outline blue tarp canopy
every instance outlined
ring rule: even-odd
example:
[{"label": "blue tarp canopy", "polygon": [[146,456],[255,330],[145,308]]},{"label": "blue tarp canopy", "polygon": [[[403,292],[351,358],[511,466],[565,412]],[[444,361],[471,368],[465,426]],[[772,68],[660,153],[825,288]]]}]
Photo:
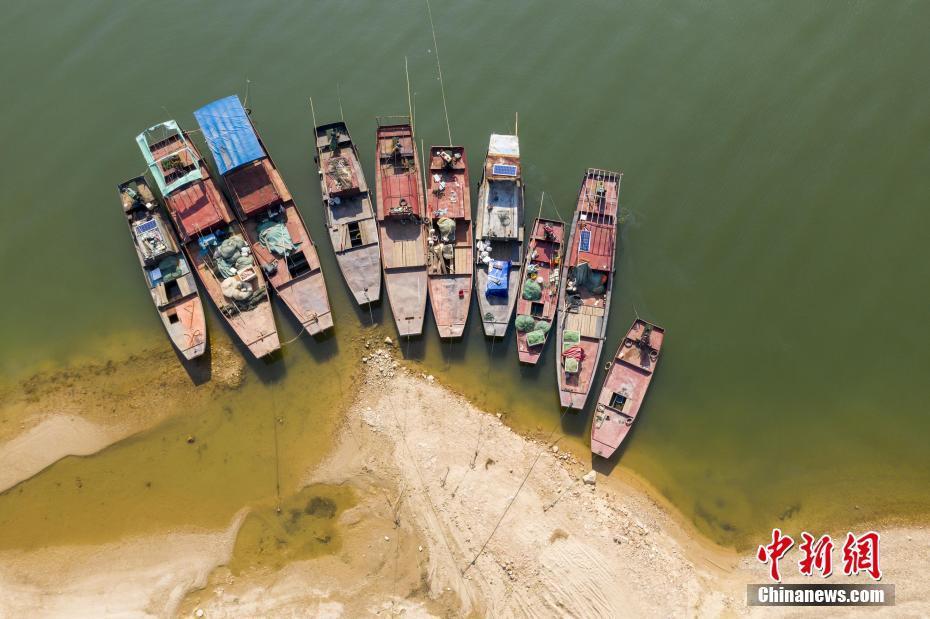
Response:
[{"label": "blue tarp canopy", "polygon": [[485,293],[486,297],[501,297],[506,298],[508,295],[508,283],[510,267],[510,262],[494,260],[489,264],[488,271],[488,278]]},{"label": "blue tarp canopy", "polygon": [[242,165],[262,158],[266,156],[244,108],[235,94],[213,102],[195,111],[194,115],[203,133],[209,148],[213,155],[220,174],[224,174]]}]

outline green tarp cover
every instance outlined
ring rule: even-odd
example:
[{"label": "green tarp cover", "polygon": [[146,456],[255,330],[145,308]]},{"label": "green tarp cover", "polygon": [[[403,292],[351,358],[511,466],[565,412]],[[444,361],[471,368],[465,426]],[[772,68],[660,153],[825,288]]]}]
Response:
[{"label": "green tarp cover", "polygon": [[534,330],[535,326],[535,321],[532,316],[524,315],[518,315],[515,320],[515,325],[517,330],[521,332],[528,332]]},{"label": "green tarp cover", "polygon": [[294,251],[295,246],[285,224],[273,219],[269,219],[260,223],[257,227],[259,242],[267,249],[276,255],[283,257]]},{"label": "green tarp cover", "polygon": [[580,340],[580,332],[572,330],[565,330],[563,333],[563,343],[578,343]]},{"label": "green tarp cover", "polygon": [[577,287],[583,287],[594,294],[600,294],[604,293],[605,289],[603,282],[603,274],[591,269],[588,263],[583,262],[574,268],[574,275]]},{"label": "green tarp cover", "polygon": [[526,339],[528,346],[534,346],[539,345],[545,342],[546,338],[546,332],[541,330],[535,330],[528,333]]},{"label": "green tarp cover", "polygon": [[533,280],[527,279],[523,287],[522,295],[524,299],[533,301],[541,299],[541,286]]}]

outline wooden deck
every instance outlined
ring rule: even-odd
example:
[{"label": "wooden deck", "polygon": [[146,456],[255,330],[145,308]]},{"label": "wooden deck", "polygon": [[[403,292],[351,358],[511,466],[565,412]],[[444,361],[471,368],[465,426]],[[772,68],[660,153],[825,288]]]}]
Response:
[{"label": "wooden deck", "polygon": [[418,156],[410,124],[379,126],[376,135],[376,207],[384,281],[397,328],[401,336],[421,335],[428,293],[427,278],[427,221],[422,219],[424,200],[422,194]]},{"label": "wooden deck", "polygon": [[[310,335],[316,335],[332,327],[333,319],[323,274],[315,245],[286,185],[253,124],[253,130],[265,156],[228,172],[223,177],[231,194],[253,254],[266,280],[297,320]],[[284,223],[295,249],[286,256],[275,254],[261,245],[257,228],[263,221],[270,218]]]},{"label": "wooden deck", "polygon": [[[474,267],[470,193],[467,158],[463,147],[431,147],[429,158],[427,206],[431,221],[427,271],[429,279],[429,297],[440,338],[462,337],[467,320],[471,301]],[[454,239],[444,240],[437,223],[442,217],[454,220]],[[443,248],[451,245],[451,260],[443,257]],[[447,162],[443,155],[447,155],[452,160]]]},{"label": "wooden deck", "polygon": [[[557,336],[559,359],[557,374],[561,405],[579,409],[585,406],[596,373],[608,324],[611,294],[613,289],[613,265],[616,247],[618,197],[621,173],[588,168],[583,178],[579,192],[568,245],[567,257],[562,269],[563,286],[559,298],[558,332]],[[577,373],[566,372],[563,351],[563,337],[566,330],[579,332],[581,339],[578,345],[585,353]],[[588,289],[583,281],[575,281],[575,269],[585,263],[591,270],[591,278],[602,280],[603,292]]]},{"label": "wooden deck", "polygon": [[[517,300],[516,315],[530,315],[538,322],[544,321],[549,323],[552,329],[558,305],[559,291],[561,287],[560,269],[566,229],[565,223],[560,221],[537,218],[534,222],[527,249],[520,290],[529,276],[529,267],[533,266],[536,270],[535,280],[542,286],[542,297],[537,301],[525,300],[521,294]],[[548,331],[542,343],[532,346],[527,344],[527,333],[517,330],[516,342],[520,363],[537,364],[548,339]],[[548,237],[546,233],[547,225],[551,231]]]},{"label": "wooden deck", "polygon": [[661,327],[650,325],[651,333],[645,339],[643,335],[648,323],[637,319],[622,340],[607,372],[592,419],[591,447],[594,454],[607,458],[613,455],[627,436],[640,411],[663,345],[665,333]]},{"label": "wooden deck", "polygon": [[[483,176],[480,184],[475,222],[476,241],[491,242],[490,260],[510,261],[511,269],[509,274],[507,298],[495,297],[488,298],[485,293],[488,281],[488,267],[476,249],[475,257],[476,265],[475,272],[476,294],[485,334],[489,337],[503,337],[512,318],[519,294],[523,265],[524,217],[523,183],[521,173],[521,164],[518,151],[504,154],[491,151],[496,140],[504,138],[518,144],[516,136],[500,136],[492,135],[483,167]],[[508,171],[513,173],[505,176],[494,174],[495,165],[511,166]]]},{"label": "wooden deck", "polygon": [[322,196],[322,206],[326,220],[327,229],[341,273],[351,293],[359,305],[380,301],[382,272],[379,238],[376,221],[368,186],[358,158],[358,152],[344,123],[338,122],[316,127],[316,145]]}]

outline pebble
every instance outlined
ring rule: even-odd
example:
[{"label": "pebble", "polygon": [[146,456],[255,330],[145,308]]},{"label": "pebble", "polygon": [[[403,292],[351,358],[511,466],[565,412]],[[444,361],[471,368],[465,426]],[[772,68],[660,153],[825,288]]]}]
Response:
[{"label": "pebble", "polygon": [[433,383],[435,379],[433,375],[432,376],[431,374],[426,377],[427,382],[431,383],[431,384]]},{"label": "pebble", "polygon": [[389,337],[385,337],[384,342],[387,345],[393,345],[393,342],[391,338]]},{"label": "pebble", "polygon": [[390,541],[390,537],[388,536],[384,536],[384,540],[386,541]]},{"label": "pebble", "polygon": [[196,608],[194,615],[199,618],[204,616],[204,612],[203,609],[199,608],[197,610]]},{"label": "pebble", "polygon": [[559,452],[559,448],[557,445],[553,445],[551,449],[553,453],[557,453],[556,454]]},{"label": "pebble", "polygon": [[423,551],[423,546],[421,545],[419,546],[418,547],[418,551],[421,552]]},{"label": "pebble", "polygon": [[590,485],[594,485],[596,482],[596,478],[597,474],[594,470],[590,470],[589,472],[582,477],[582,481],[586,484]]}]

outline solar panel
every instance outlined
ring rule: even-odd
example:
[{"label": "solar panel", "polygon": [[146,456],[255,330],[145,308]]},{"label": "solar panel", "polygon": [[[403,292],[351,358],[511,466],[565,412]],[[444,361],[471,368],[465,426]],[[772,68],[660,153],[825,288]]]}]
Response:
[{"label": "solar panel", "polygon": [[494,164],[492,167],[492,174],[500,176],[506,176],[517,177],[517,166],[508,164]]},{"label": "solar panel", "polygon": [[580,251],[584,252],[588,252],[590,250],[591,232],[588,230],[582,230],[580,234]]},{"label": "solar panel", "polygon": [[142,223],[136,226],[136,231],[143,234],[151,231],[157,229],[157,221],[153,219]]}]

